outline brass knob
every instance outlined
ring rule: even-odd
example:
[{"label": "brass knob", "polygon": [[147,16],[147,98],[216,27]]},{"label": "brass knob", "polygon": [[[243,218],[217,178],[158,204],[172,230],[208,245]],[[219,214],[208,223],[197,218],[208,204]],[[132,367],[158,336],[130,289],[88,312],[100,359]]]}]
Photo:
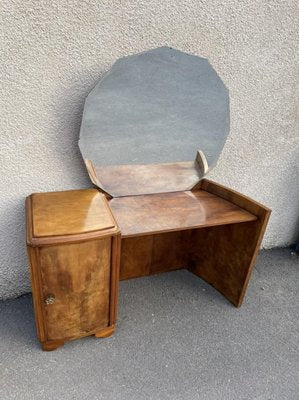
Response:
[{"label": "brass knob", "polygon": [[53,294],[49,294],[45,299],[45,303],[48,304],[46,305],[53,304],[55,300],[55,296]]}]

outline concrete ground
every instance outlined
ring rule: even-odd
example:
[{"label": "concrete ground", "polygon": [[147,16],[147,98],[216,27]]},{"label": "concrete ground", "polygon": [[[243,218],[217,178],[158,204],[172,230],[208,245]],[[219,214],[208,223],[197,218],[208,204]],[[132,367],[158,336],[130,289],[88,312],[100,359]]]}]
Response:
[{"label": "concrete ground", "polygon": [[63,347],[51,353],[42,352],[36,340],[31,295],[0,303],[0,355],[1,359],[0,400],[16,399],[21,400],[49,399],[53,400],[86,399],[140,400],[147,399],[159,400],[168,399],[249,400],[299,400],[299,351],[298,346],[299,324],[299,257],[291,254],[289,248],[261,251],[243,306],[239,309],[234,308],[223,296],[201,280],[185,270],[144,278],[121,282],[120,287],[119,322],[116,334],[108,339],[87,338],[68,343]]}]

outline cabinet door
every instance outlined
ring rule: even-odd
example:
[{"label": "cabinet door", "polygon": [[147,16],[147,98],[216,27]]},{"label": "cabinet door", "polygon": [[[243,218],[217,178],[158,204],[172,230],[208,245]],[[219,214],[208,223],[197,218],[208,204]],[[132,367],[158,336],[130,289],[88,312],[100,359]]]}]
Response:
[{"label": "cabinet door", "polygon": [[47,340],[70,338],[86,334],[91,331],[103,328],[109,325],[110,279],[111,238],[103,238],[103,239],[79,243],[45,247],[40,250],[40,263],[42,283],[42,293],[44,305],[45,320]]}]

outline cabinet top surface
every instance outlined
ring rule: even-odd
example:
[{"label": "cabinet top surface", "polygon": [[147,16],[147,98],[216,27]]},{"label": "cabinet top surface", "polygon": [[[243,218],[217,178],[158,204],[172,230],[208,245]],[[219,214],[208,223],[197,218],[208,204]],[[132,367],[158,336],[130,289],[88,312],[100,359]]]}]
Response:
[{"label": "cabinet top surface", "polygon": [[122,236],[135,236],[146,234],[196,228],[235,223],[257,220],[256,216],[230,202],[203,190],[199,190],[193,192],[189,191],[137,196],[133,196],[114,198],[109,202],[114,216],[121,230]]},{"label": "cabinet top surface", "polygon": [[31,196],[32,220],[32,229],[33,237],[42,237],[83,234],[90,232],[106,230],[115,227],[115,223],[107,203],[105,196],[94,189],[88,189],[86,190],[75,190],[60,192],[36,193]]}]

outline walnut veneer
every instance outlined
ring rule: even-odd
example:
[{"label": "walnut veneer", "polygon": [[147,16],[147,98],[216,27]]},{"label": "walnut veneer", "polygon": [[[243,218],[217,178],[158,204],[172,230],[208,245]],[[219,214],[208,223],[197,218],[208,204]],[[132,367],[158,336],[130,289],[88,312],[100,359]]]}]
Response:
[{"label": "walnut veneer", "polygon": [[110,206],[121,230],[122,240],[120,270],[120,279],[134,278],[184,268],[189,270],[212,285],[237,307],[241,305],[270,213],[269,209],[242,194],[205,179],[191,191],[114,198],[110,200]]},{"label": "walnut veneer", "polygon": [[32,275],[33,295],[38,335],[44,350],[52,350],[68,340],[93,334],[98,337],[105,337],[112,334],[116,322],[117,304],[117,279],[128,279],[185,268],[213,286],[238,308],[242,303],[258,251],[270,214],[269,209],[241,194],[208,180],[204,179],[190,191],[183,191],[118,197],[112,198],[94,189],[88,190],[38,194],[31,195],[27,200],[27,243]]},{"label": "walnut veneer", "polygon": [[44,350],[52,350],[60,346],[66,341],[93,334],[97,337],[106,337],[114,332],[117,310],[120,235],[118,227],[112,215],[104,195],[93,189],[87,190],[32,194],[26,201],[27,231],[27,247],[30,264],[36,325],[38,337]]},{"label": "walnut veneer", "polygon": [[252,221],[258,219],[255,215],[222,198],[203,190],[197,190],[195,191],[188,191],[147,195],[133,196],[114,198],[110,200],[109,204],[121,230],[123,238],[147,234],[181,230],[211,226]]}]

